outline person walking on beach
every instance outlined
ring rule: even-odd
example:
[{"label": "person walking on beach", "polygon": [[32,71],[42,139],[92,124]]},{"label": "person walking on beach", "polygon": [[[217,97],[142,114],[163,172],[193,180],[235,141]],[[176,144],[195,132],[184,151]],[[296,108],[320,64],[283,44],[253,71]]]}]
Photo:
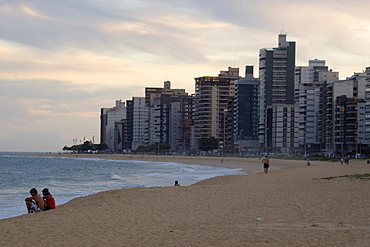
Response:
[{"label": "person walking on beach", "polygon": [[42,191],[43,195],[43,197],[42,197],[45,203],[44,207],[44,211],[50,210],[51,209],[55,209],[56,207],[55,199],[54,198],[50,193],[48,188],[44,188]]},{"label": "person walking on beach", "polygon": [[36,188],[32,188],[30,191],[31,197],[27,197],[25,200],[28,213],[32,213],[41,212],[44,210],[44,202],[43,198],[39,195],[38,196],[38,192]]},{"label": "person walking on beach", "polygon": [[176,179],[174,186],[180,186],[180,185]]},{"label": "person walking on beach", "polygon": [[262,159],[262,161],[264,169],[265,174],[268,174],[269,163],[269,159],[266,155],[265,158]]}]

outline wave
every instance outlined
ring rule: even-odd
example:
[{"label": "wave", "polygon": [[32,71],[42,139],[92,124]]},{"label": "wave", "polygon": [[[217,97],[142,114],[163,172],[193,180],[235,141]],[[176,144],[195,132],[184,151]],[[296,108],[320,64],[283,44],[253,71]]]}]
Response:
[{"label": "wave", "polygon": [[125,180],[123,178],[116,174],[112,174],[111,177],[113,180]]}]

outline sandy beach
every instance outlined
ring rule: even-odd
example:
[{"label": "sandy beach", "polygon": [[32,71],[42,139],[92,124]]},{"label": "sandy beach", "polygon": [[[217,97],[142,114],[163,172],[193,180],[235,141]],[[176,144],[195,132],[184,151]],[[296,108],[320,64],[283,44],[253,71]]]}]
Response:
[{"label": "sandy beach", "polygon": [[[223,176],[205,180],[191,186],[124,189],[97,193],[93,195],[74,199],[52,211],[26,215],[0,220],[0,246],[370,246],[370,180],[339,176],[370,173],[370,167],[365,160],[351,160],[349,165],[340,165],[340,162],[327,162],[311,161],[311,166],[306,166],[306,161],[300,160],[270,159],[271,167],[269,174],[263,174],[261,159],[253,158],[158,156],[103,155],[94,155],[93,158],[168,161],[240,168],[253,174],[245,175]],[[329,177],[333,179],[322,179]]]}]

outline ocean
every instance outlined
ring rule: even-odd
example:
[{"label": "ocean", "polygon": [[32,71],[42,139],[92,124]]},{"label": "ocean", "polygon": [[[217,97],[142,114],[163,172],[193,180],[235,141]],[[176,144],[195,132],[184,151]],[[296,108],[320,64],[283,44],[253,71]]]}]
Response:
[{"label": "ocean", "polygon": [[247,174],[241,169],[232,169],[226,168],[192,164],[187,164],[172,162],[165,162],[114,160],[91,158],[75,158],[23,156],[0,152],[0,219],[18,216],[27,213],[24,199],[29,196],[29,190],[34,187],[38,190],[40,195],[43,188],[48,188],[55,198],[57,205],[63,204],[77,197],[85,196],[103,191],[125,188],[151,187],[172,186],[177,179],[181,185],[190,185],[208,178],[224,175],[228,175]]}]

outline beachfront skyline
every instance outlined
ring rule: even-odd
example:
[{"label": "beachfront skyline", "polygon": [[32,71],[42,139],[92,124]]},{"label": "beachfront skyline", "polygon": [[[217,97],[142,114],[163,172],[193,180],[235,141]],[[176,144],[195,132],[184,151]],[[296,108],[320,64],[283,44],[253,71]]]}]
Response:
[{"label": "beachfront skyline", "polygon": [[0,2],[0,108],[0,151],[60,151],[63,146],[72,144],[74,138],[95,138],[95,143],[99,142],[99,116],[101,107],[111,107],[115,99],[127,100],[134,96],[143,97],[145,87],[161,87],[166,80],[170,80],[173,88],[185,88],[188,93],[194,92],[194,77],[214,75],[229,66],[240,68],[243,76],[245,64],[253,64],[258,77],[258,56],[260,48],[275,47],[278,32],[286,32],[290,40],[297,43],[296,66],[305,66],[309,59],[324,59],[329,67],[338,72],[341,80],[369,66],[370,20],[365,8],[366,1],[309,1],[252,2],[246,1],[172,1],[110,1],[4,1]]}]

